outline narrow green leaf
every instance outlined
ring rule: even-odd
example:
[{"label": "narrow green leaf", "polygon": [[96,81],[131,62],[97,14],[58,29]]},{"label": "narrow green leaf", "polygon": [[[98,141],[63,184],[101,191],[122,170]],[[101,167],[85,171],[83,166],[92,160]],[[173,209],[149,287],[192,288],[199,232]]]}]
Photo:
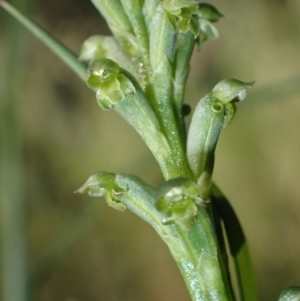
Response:
[{"label": "narrow green leaf", "polygon": [[0,4],[4,9],[16,19],[34,35],[40,40],[53,52],[67,65],[68,65],[80,79],[85,80],[85,75],[87,68],[86,64],[79,61],[75,54],[60,42],[52,36],[44,29],[40,26],[32,21],[28,19],[12,6],[5,1],[1,1]]},{"label": "narrow green leaf", "polygon": [[222,219],[223,220],[234,265],[237,278],[239,294],[242,301],[258,301],[257,291],[254,273],[250,256],[250,254],[246,239],[239,221],[232,207],[227,199],[215,184],[213,184],[212,191],[212,202],[216,207]]}]

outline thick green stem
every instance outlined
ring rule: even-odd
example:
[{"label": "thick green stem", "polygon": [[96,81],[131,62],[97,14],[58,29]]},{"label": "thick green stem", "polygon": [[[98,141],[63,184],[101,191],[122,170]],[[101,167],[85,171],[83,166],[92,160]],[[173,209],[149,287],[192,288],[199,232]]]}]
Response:
[{"label": "thick green stem", "polygon": [[[211,220],[205,208],[201,208],[198,213],[196,222],[190,230],[186,231],[177,226],[177,231],[180,239],[184,247],[190,261],[190,264],[183,269],[180,261],[176,263],[180,266],[184,278],[191,274],[191,268],[195,273],[196,277],[193,281],[197,280],[199,283],[200,289],[195,290],[191,287],[191,283],[187,283],[186,284],[193,300],[210,301],[216,300],[223,301],[233,301],[230,291],[230,287],[223,271],[222,263],[217,242]],[[188,282],[191,280],[188,276]]]}]

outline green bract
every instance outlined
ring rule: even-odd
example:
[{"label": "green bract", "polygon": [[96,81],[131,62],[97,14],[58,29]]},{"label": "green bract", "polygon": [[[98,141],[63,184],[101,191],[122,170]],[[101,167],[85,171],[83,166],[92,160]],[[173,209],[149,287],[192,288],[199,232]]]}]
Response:
[{"label": "green bract", "polygon": [[164,183],[159,189],[157,193],[156,208],[163,214],[162,223],[166,225],[174,223],[180,225],[185,229],[189,229],[192,225],[197,214],[198,210],[197,206],[203,203],[203,201],[198,195],[198,188],[196,184],[189,179],[183,178],[175,178]]},{"label": "green bract", "polygon": [[210,93],[200,100],[194,112],[188,134],[187,145],[187,150],[188,162],[200,188],[200,196],[205,199],[209,198],[212,179],[212,175],[214,164],[214,154],[216,146],[221,129],[229,124],[233,118],[236,110],[235,105],[229,101],[234,101],[236,97],[245,97],[246,90],[254,84],[252,83],[246,83],[233,79],[225,79],[216,85]]},{"label": "green bract", "polygon": [[212,96],[219,100],[219,101],[223,103],[227,103],[231,101],[239,101],[243,100],[246,96],[247,94],[247,90],[253,86],[254,82],[243,82],[236,79],[228,78],[230,79],[225,79],[221,81],[213,88],[212,92]]}]

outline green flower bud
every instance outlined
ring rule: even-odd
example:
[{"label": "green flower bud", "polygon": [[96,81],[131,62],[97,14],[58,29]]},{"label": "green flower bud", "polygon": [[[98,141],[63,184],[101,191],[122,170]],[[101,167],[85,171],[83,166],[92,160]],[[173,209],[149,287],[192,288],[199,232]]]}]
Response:
[{"label": "green flower bud", "polygon": [[99,88],[106,85],[111,84],[117,77],[120,71],[119,65],[112,61],[112,60],[107,59],[103,58],[105,59],[101,59],[93,61],[92,62],[89,67],[87,77],[87,83],[90,88]]},{"label": "green flower bud", "polygon": [[116,184],[116,174],[112,173],[104,172],[97,172],[88,178],[85,184],[74,193],[87,193],[91,196],[96,197],[103,197],[104,195],[106,201],[109,206],[119,211],[123,211],[127,208],[121,201],[121,197],[127,192]]},{"label": "green flower bud", "polygon": [[191,16],[188,9],[184,9],[184,8],[180,11],[182,12],[178,15],[177,28],[179,32],[184,33],[188,32],[190,25],[191,20]]},{"label": "green flower bud", "polygon": [[171,22],[175,29],[182,33],[186,33],[190,30],[196,38],[199,34],[199,27],[197,21],[198,6],[197,1],[189,0],[166,0],[162,2],[162,6],[170,15],[175,16],[175,22],[173,22],[173,18],[170,17]]},{"label": "green flower bud", "polygon": [[87,75],[87,83],[90,88],[96,89],[96,95],[99,106],[105,110],[111,109],[115,105],[121,101],[128,95],[134,95],[136,92],[135,88],[131,81],[123,74],[118,64],[113,61],[109,59],[103,58],[92,62],[89,67]]},{"label": "green flower bud", "polygon": [[202,204],[203,200],[198,196],[198,187],[192,180],[185,178],[176,178],[168,181],[162,185],[159,189],[157,193],[156,206],[157,210],[163,214],[162,223],[166,225],[175,223],[181,226],[185,229],[188,230],[193,224],[198,211],[198,206]]},{"label": "green flower bud", "polygon": [[283,291],[282,292],[279,297],[278,301],[299,301],[300,299],[300,287],[298,286],[292,286],[288,288],[287,288]]},{"label": "green flower bud", "polygon": [[223,16],[215,7],[209,4],[205,3],[200,3],[198,6],[197,18],[197,22],[199,30],[199,36],[197,40],[198,45],[200,50],[204,43],[210,40],[214,41],[218,39],[219,35],[217,29],[210,23],[212,22],[216,22],[220,19],[219,18]]},{"label": "green flower bud", "polygon": [[199,17],[205,19],[210,22],[217,22],[222,16],[223,18],[223,14],[221,14],[213,5],[206,3],[199,3],[199,7],[198,11]]},{"label": "green flower bud", "polygon": [[[203,3],[198,4],[197,1],[189,0],[162,0],[162,6],[170,15],[175,16],[175,28],[181,33],[186,33],[189,31],[193,32],[195,38],[199,37],[197,40],[199,45],[201,45],[208,40],[216,40],[218,37],[218,33],[216,29],[210,22],[215,22],[219,20],[219,18],[223,16],[215,7],[209,4]],[[173,18],[170,18],[172,25],[174,23]]]}]

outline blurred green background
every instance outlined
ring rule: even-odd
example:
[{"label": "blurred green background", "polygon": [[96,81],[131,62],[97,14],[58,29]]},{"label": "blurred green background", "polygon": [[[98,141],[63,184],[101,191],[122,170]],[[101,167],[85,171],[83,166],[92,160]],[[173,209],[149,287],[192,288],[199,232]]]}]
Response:
[{"label": "blurred green background", "polygon": [[[112,301],[189,300],[183,281],[165,245],[149,226],[129,212],[121,213],[108,208],[103,200],[73,194],[94,171],[101,170],[136,174],[156,188],[163,180],[155,161],[135,131],[114,112],[104,112],[97,106],[94,94],[43,45],[17,23],[0,10],[0,102],[1,184],[0,188],[1,206],[1,292],[3,301],[37,300],[44,301],[60,300],[71,301]],[[211,0],[225,16],[217,25],[221,38],[215,43],[210,43],[200,52],[195,51],[192,59],[190,76],[185,100],[193,107],[221,78],[232,77],[245,81],[257,80],[245,102],[238,104],[238,113],[233,123],[223,131],[217,149],[215,180],[230,199],[239,216],[250,244],[261,301],[276,300],[281,290],[290,285],[300,284],[300,132],[300,0],[252,0]],[[104,22],[88,0],[58,1],[16,0],[11,2],[77,53],[82,42],[91,35],[109,33]]]}]

